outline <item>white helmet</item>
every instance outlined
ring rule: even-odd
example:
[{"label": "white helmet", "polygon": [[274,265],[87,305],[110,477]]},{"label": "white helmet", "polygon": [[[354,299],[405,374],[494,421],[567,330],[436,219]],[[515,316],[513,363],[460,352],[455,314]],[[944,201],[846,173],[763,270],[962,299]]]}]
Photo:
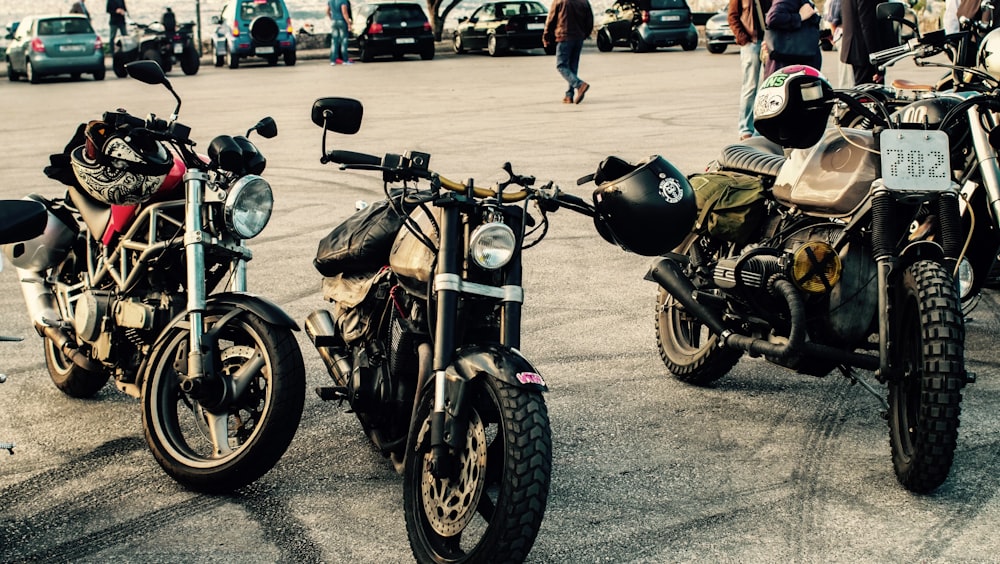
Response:
[{"label": "white helmet", "polygon": [[155,193],[173,166],[173,157],[160,142],[150,138],[146,130],[138,129],[113,133],[103,121],[91,121],[85,128],[86,143],[71,151],[72,167],[77,180],[87,193],[102,202],[115,205],[133,205],[143,202]]},{"label": "white helmet", "polygon": [[995,79],[1000,80],[1000,28],[992,30],[983,38],[978,52],[977,61],[980,67],[987,73]]}]

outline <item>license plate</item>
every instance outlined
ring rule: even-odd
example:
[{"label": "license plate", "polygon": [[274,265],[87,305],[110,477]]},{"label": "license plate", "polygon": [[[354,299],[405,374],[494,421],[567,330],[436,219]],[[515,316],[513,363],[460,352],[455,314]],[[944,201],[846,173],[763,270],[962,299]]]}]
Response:
[{"label": "license plate", "polygon": [[539,30],[544,29],[544,23],[530,23],[526,26],[528,30]]},{"label": "license plate", "polygon": [[176,54],[182,54],[184,50],[184,45],[182,44],[177,44],[173,45],[173,52]]},{"label": "license plate", "polygon": [[85,51],[85,46],[81,45],[60,45],[58,50],[62,53],[81,53]]},{"label": "license plate", "polygon": [[890,129],[882,132],[879,139],[880,143],[882,177],[884,185],[891,190],[909,192],[939,192],[949,190],[952,185],[949,142],[947,133],[939,130],[908,130]]},{"label": "license plate", "polygon": [[415,39],[411,37],[405,37],[403,38],[397,38],[395,42],[397,43],[395,44],[411,44],[415,43]]},{"label": "license plate", "polygon": [[260,47],[256,47],[255,52],[258,54],[273,54],[274,52],[274,48],[270,46],[264,46]]},{"label": "license plate", "polygon": [[680,21],[681,17],[682,16],[676,15],[666,15],[661,17],[661,21]]}]

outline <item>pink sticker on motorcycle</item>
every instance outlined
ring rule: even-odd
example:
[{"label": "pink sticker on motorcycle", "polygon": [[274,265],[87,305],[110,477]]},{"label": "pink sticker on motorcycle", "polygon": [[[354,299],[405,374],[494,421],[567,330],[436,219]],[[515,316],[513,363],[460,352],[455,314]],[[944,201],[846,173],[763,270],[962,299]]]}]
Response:
[{"label": "pink sticker on motorcycle", "polygon": [[545,386],[545,383],[543,379],[539,374],[531,372],[522,372],[516,374],[517,380],[522,384],[535,384]]}]

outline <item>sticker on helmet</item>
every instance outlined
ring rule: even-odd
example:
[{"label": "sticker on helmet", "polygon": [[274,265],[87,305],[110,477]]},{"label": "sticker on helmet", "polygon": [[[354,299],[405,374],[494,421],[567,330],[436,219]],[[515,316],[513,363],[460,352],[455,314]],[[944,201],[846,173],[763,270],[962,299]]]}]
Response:
[{"label": "sticker on helmet", "polygon": [[535,373],[531,372],[521,372],[516,374],[517,380],[522,384],[535,384],[545,386],[545,383],[543,379],[540,374]]},{"label": "sticker on helmet", "polygon": [[682,198],[683,194],[683,190],[678,180],[672,177],[668,177],[665,173],[660,173],[660,179],[658,191],[665,201],[671,204],[679,202]]},{"label": "sticker on helmet", "polygon": [[784,106],[784,96],[780,91],[770,92],[765,92],[761,91],[758,95],[755,102],[754,110],[754,114],[757,118],[771,115],[778,112]]}]

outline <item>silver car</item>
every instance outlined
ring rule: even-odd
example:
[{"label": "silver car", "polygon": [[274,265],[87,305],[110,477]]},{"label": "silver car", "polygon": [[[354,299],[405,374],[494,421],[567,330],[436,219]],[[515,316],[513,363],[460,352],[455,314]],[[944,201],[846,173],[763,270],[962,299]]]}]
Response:
[{"label": "silver car", "polygon": [[87,18],[81,15],[60,15],[56,16],[33,16],[23,19],[12,32],[5,56],[9,80],[15,81],[23,76],[34,85],[44,76],[68,74],[76,78],[85,73],[93,74],[94,80],[103,80],[105,76],[105,65],[102,40],[95,32]]}]

